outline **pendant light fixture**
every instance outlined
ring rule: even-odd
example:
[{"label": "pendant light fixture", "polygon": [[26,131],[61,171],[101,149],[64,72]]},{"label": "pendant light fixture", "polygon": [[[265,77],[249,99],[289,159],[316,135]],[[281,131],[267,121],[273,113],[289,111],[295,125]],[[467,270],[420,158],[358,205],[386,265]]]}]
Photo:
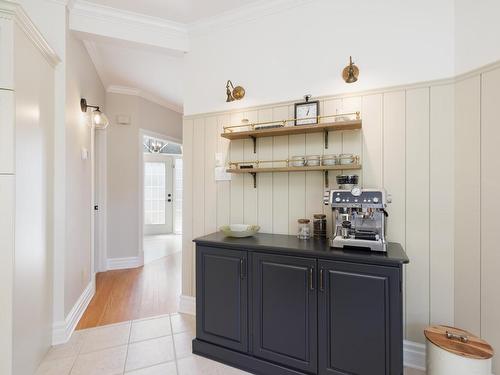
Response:
[{"label": "pendant light fixture", "polygon": [[352,56],[350,56],[350,61],[349,65],[345,67],[342,73],[343,78],[346,83],[353,83],[357,81],[358,80],[359,72],[359,68],[354,64],[352,60]]},{"label": "pendant light fixture", "polygon": [[83,113],[86,113],[88,108],[90,108],[94,109],[91,114],[92,124],[96,127],[94,128],[102,130],[105,129],[109,124],[109,120],[107,116],[102,112],[100,110],[99,106],[88,105],[86,99],[82,98],[80,102],[80,106]]},{"label": "pendant light fixture", "polygon": [[231,102],[235,100],[241,100],[245,95],[245,90],[242,86],[238,86],[234,87],[233,83],[229,80],[228,79],[226,86],[226,93],[227,97],[226,102]]}]

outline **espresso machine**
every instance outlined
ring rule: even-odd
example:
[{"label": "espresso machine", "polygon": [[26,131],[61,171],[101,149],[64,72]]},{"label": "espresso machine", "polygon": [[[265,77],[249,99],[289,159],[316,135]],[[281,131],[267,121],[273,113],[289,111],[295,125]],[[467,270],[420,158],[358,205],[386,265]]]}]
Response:
[{"label": "espresso machine", "polygon": [[333,214],[333,234],[330,240],[330,246],[335,248],[356,249],[367,249],[372,251],[383,252],[387,251],[387,246],[385,236],[386,218],[388,215],[385,209],[388,203],[386,193],[383,189],[363,189],[358,186],[354,186],[351,190],[330,190],[329,201]]}]

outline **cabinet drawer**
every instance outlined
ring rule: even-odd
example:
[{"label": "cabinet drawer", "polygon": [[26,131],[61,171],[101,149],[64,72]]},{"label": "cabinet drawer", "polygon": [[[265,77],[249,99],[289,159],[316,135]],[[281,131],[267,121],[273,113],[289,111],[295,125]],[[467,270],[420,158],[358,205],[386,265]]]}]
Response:
[{"label": "cabinet drawer", "polygon": [[14,152],[15,130],[15,115],[14,92],[6,90],[0,90],[0,174],[14,174],[15,157]]}]

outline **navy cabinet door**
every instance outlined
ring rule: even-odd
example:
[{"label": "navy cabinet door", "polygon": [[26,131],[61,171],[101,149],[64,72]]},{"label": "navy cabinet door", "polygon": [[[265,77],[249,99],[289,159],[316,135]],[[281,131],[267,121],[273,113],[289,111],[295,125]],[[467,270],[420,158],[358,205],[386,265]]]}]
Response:
[{"label": "navy cabinet door", "polygon": [[258,357],[304,371],[314,373],[317,369],[317,319],[316,260],[296,257],[254,253],[252,257],[253,297],[253,354]]},{"label": "navy cabinet door", "polygon": [[247,252],[198,246],[196,263],[197,269],[197,278],[196,282],[197,292],[196,302],[197,318],[197,338],[209,342],[242,352],[248,352],[248,288],[247,265]]},{"label": "navy cabinet door", "polygon": [[402,321],[400,281],[400,272],[398,268],[329,261],[319,261],[319,291],[318,295],[319,335],[319,375],[403,375],[402,352]]}]

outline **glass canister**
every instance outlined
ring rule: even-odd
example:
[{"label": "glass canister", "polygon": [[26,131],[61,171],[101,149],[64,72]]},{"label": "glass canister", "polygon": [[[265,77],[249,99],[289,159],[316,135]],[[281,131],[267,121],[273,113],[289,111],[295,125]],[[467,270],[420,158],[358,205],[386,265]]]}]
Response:
[{"label": "glass canister", "polygon": [[324,214],[314,214],[313,217],[313,234],[314,238],[319,239],[326,239],[327,237],[327,224],[326,215]]},{"label": "glass canister", "polygon": [[309,219],[298,219],[298,231],[297,238],[302,239],[306,240],[311,238],[310,221]]}]

